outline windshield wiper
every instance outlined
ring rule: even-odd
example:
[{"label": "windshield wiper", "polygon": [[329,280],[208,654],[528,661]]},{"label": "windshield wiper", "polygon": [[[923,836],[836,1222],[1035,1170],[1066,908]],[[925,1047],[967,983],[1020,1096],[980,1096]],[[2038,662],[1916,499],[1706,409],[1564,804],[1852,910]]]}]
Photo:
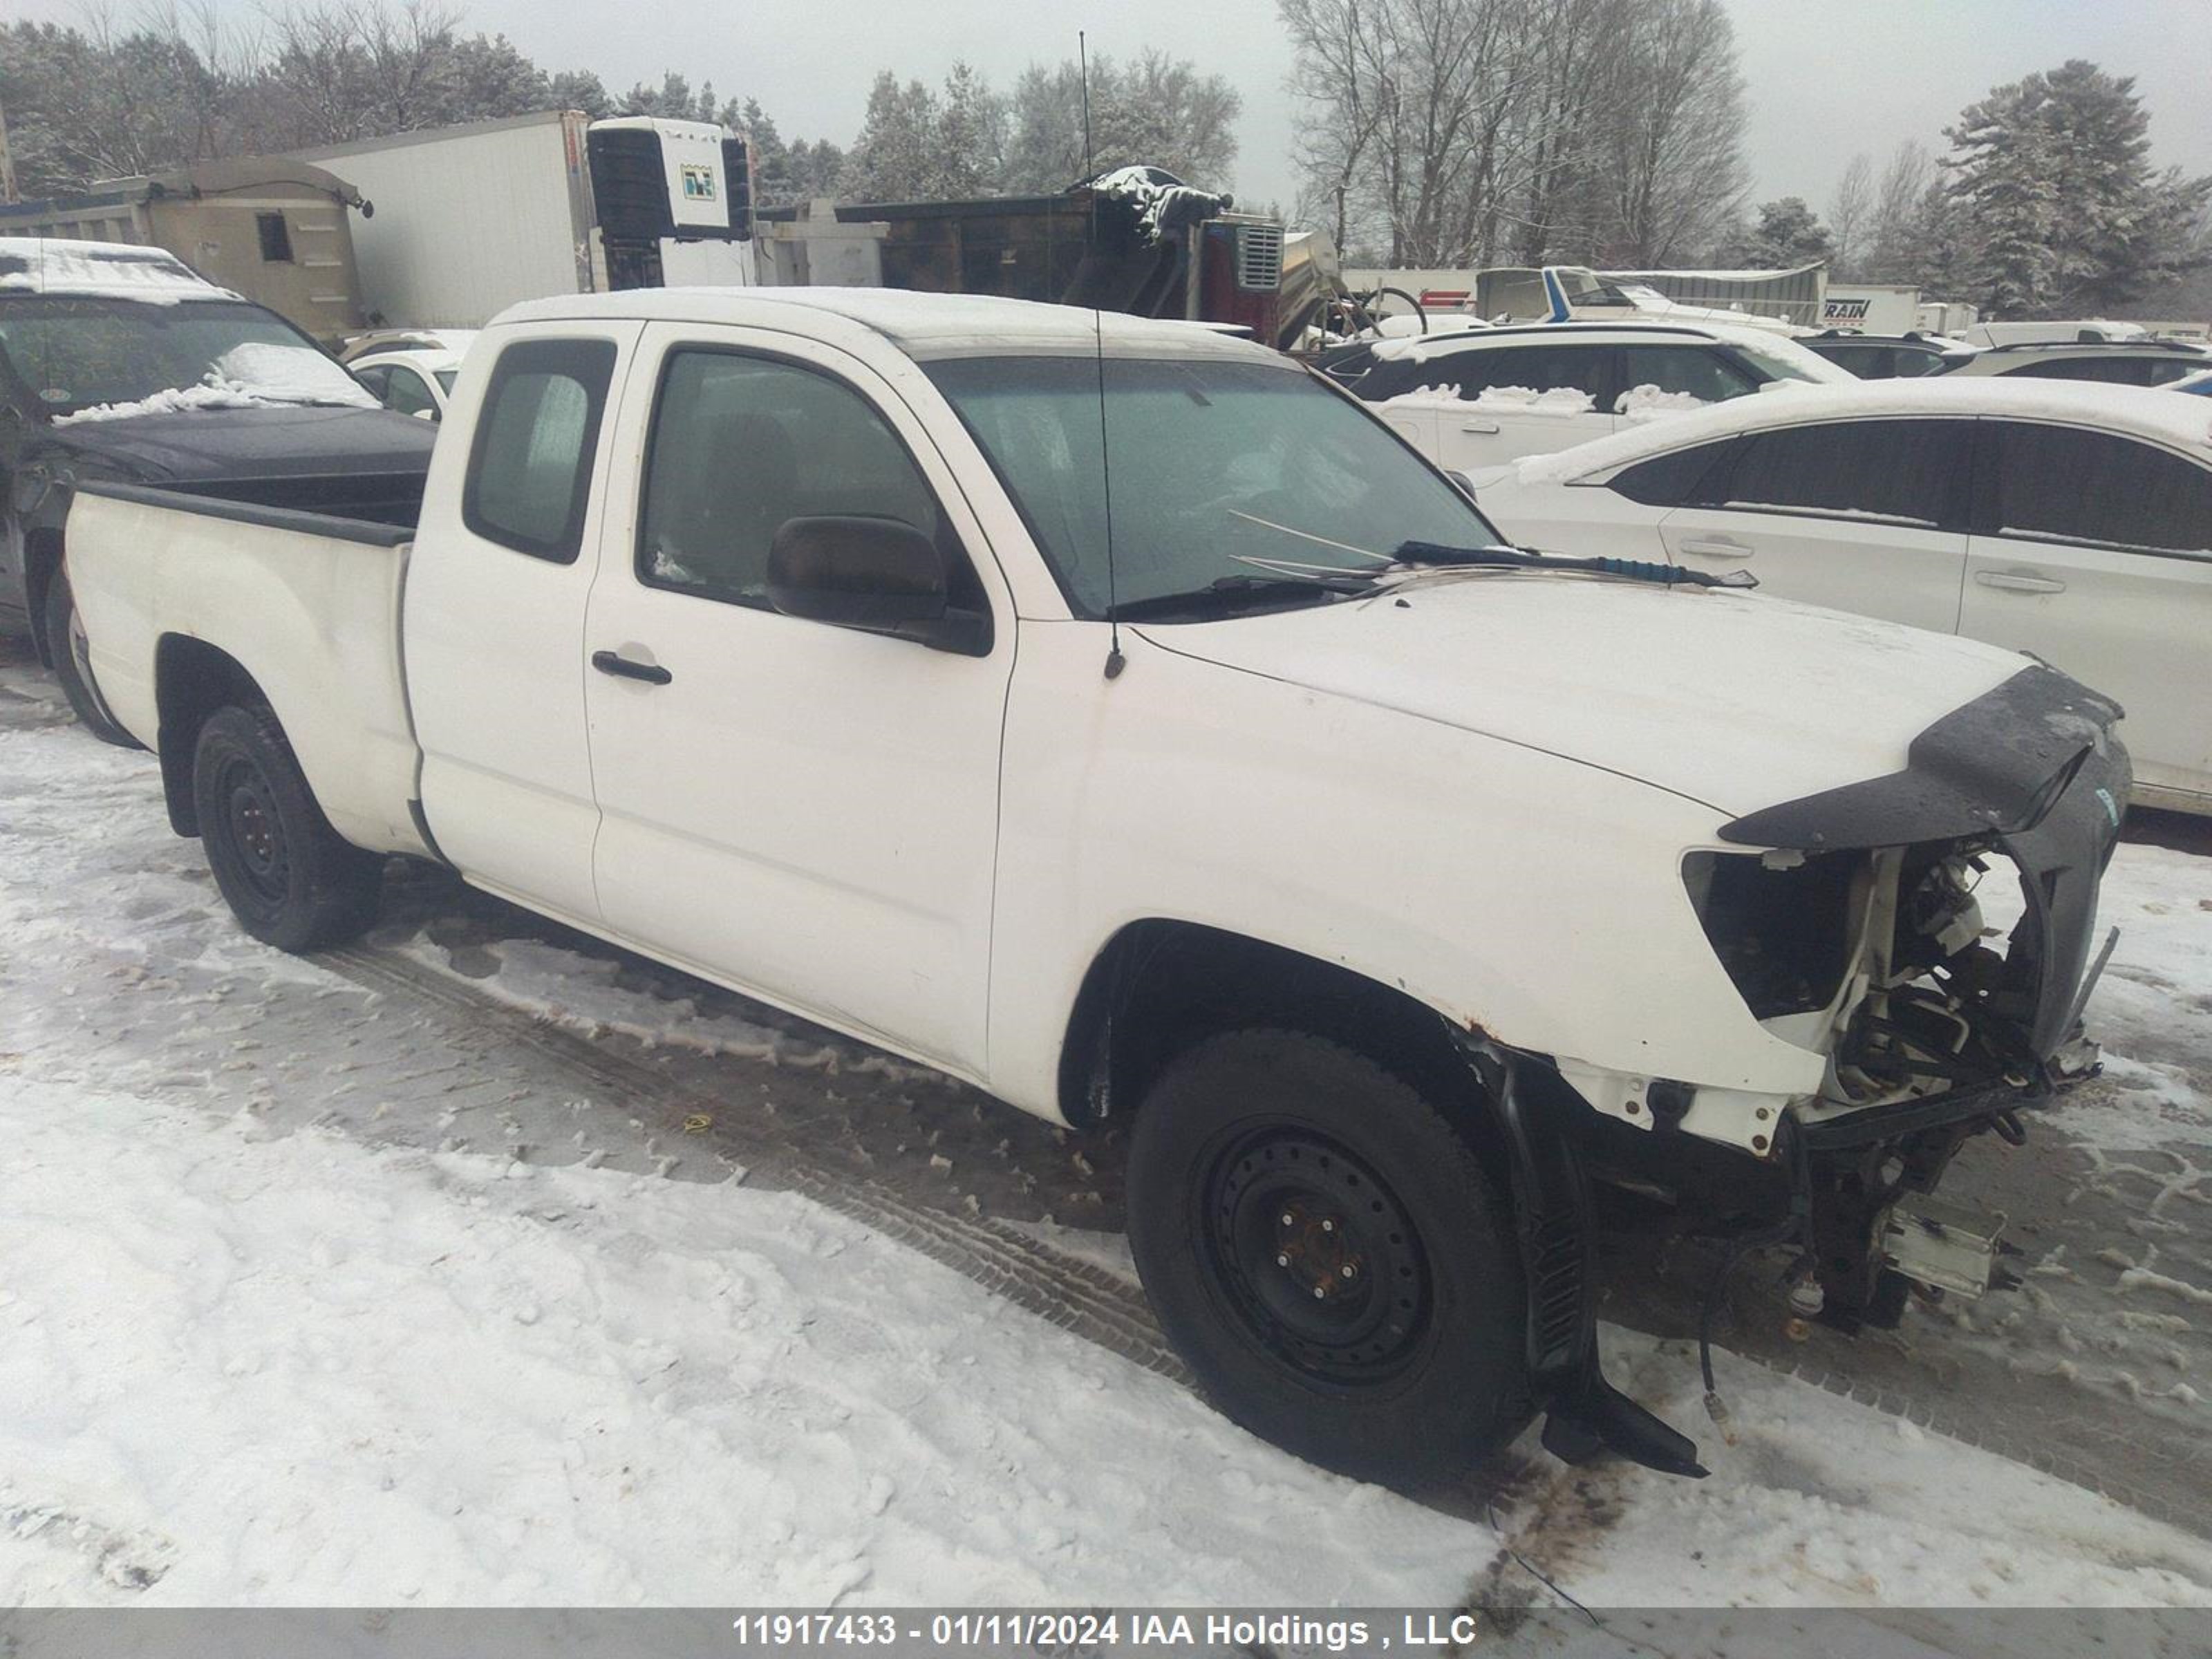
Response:
[{"label": "windshield wiper", "polygon": [[1371,580],[1362,572],[1340,574],[1223,575],[1200,588],[1146,597],[1119,604],[1110,614],[1115,620],[1139,621],[1186,614],[1202,617],[1221,616],[1286,600],[1301,604],[1372,592]]},{"label": "windshield wiper", "polygon": [[1399,545],[1394,558],[1399,567],[1531,569],[1585,572],[1662,585],[1743,589],[1758,586],[1758,578],[1742,570],[1716,575],[1668,564],[1601,557],[1578,557],[1549,554],[1504,546],[1462,548],[1410,540]]}]

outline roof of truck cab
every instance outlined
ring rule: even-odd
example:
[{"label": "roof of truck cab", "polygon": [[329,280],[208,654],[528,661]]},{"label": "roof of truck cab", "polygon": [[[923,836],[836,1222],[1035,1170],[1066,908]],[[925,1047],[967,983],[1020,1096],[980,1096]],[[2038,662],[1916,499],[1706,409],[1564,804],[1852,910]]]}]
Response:
[{"label": "roof of truck cab", "polygon": [[556,297],[518,304],[500,313],[494,324],[613,318],[787,329],[794,307],[826,314],[878,334],[915,359],[1000,354],[1082,352],[1103,344],[1109,355],[1197,356],[1289,365],[1289,360],[1267,348],[1221,333],[1206,324],[1138,317],[1079,307],[975,295],[948,295],[875,288],[730,288],[687,287]]},{"label": "roof of truck cab", "polygon": [[2212,422],[2199,402],[2166,389],[2078,381],[1939,375],[1931,377],[1855,382],[1838,386],[1778,383],[1779,388],[1679,414],[1568,449],[1522,458],[1512,464],[1514,476],[1522,483],[1556,483],[1589,477],[1662,453],[1761,428],[1855,419],[1943,416],[2057,422],[2149,438],[2212,460]]}]

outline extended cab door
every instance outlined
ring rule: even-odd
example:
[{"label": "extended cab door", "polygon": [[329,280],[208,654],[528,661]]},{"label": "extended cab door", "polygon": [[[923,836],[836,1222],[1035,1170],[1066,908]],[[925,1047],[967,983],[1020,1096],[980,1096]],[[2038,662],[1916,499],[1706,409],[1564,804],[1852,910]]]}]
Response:
[{"label": "extended cab door", "polygon": [[1755,431],[1740,439],[1730,456],[1700,481],[1689,502],[1667,514],[1660,526],[1668,557],[1688,568],[1717,573],[1742,568],[1755,575],[1766,593],[1948,633],[1957,627],[1966,541],[1965,530],[1973,422],[1964,419],[1917,418],[1826,422]]},{"label": "extended cab door", "polygon": [[2212,467],[2136,438],[2055,424],[1990,420],[1981,422],[1984,448],[1978,475],[1984,483],[1972,538],[1960,632],[1989,642],[2029,652],[2122,703],[2127,714],[2119,733],[2130,747],[2139,783],[2212,798]]},{"label": "extended cab door", "polygon": [[[594,867],[608,928],[769,1000],[972,1074],[982,1072],[1000,735],[1014,644],[1011,608],[975,518],[920,421],[883,377],[839,349],[769,331],[656,324],[647,327],[629,395],[582,652],[600,829]],[[984,654],[966,655],[776,613],[766,597],[769,543],[786,521],[822,514],[900,519],[933,538],[951,565],[955,604],[987,608],[995,623]]]},{"label": "extended cab door", "polygon": [[421,789],[424,814],[440,850],[477,884],[591,926],[599,920],[591,864],[599,820],[585,729],[583,647],[586,596],[596,575],[601,491],[612,434],[605,412],[642,325],[617,321],[529,324],[505,329],[489,375],[464,377],[453,422],[434,453],[418,542],[405,582],[403,639],[412,716],[423,755]]}]

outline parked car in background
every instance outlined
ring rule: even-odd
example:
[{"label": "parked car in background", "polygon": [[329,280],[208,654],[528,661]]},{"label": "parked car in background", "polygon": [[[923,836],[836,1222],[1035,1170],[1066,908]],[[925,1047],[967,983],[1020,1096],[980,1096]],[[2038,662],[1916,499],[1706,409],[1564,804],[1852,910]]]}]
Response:
[{"label": "parked car in background", "polygon": [[2146,339],[2149,331],[2141,324],[2100,319],[2008,320],[1977,321],[1959,331],[1956,337],[1970,345],[1986,347],[2025,343],[2089,343]]},{"label": "parked car in background", "polygon": [[1799,344],[1862,380],[1912,378],[1946,372],[1962,363],[1978,349],[1954,340],[1909,331],[1902,335],[1867,334],[1847,329],[1831,329],[1814,336],[1802,337]]},{"label": "parked car in background", "polygon": [[1581,554],[1669,560],[1695,570],[1751,570],[1765,592],[2025,650],[2108,692],[2124,705],[2139,799],[2151,805],[2212,813],[2212,409],[2155,390],[1954,375],[1863,386],[1850,398],[1817,391],[1729,405],[1520,465],[1475,480],[1480,506],[1516,543]]},{"label": "parked car in background", "polygon": [[[1127,1210],[1134,1260],[1164,1330],[1223,1408],[1255,1431],[1332,1466],[1395,1480],[1449,1480],[1548,1412],[1543,1445],[1573,1462],[1608,1451],[1679,1474],[1700,1473],[1693,1445],[1607,1384],[1598,1363],[1591,1179],[1683,1202],[1673,1223],[1801,1244],[1836,1324],[1895,1323],[1912,1273],[1970,1294],[1996,1273],[1995,1221],[1942,1234],[1913,1219],[1954,1151],[2089,1065],[2076,1014],[2128,762],[2098,695],[2016,653],[1635,572],[1549,568],[1506,553],[1469,500],[1349,400],[1276,351],[1175,322],[981,296],[831,289],[651,290],[544,300],[506,313],[472,354],[415,527],[263,510],[163,489],[94,484],[78,506],[95,665],[129,731],[160,750],[172,826],[202,839],[217,884],[245,929],[293,951],[349,938],[374,918],[384,854],[438,860],[511,900],[949,1073],[1054,1122],[1128,1122]],[[1972,872],[2008,859],[2036,902],[2002,954],[1982,940]],[[1386,848],[1387,880],[1346,874],[1360,848]],[[1960,1010],[1944,974],[1986,988]]]},{"label": "parked car in background", "polygon": [[2163,389],[2202,396],[2212,397],[2212,367],[2191,373],[2177,380],[2167,382]]},{"label": "parked car in background", "polygon": [[1778,384],[1856,384],[1856,378],[1790,339],[1761,330],[1723,324],[1607,324],[1561,323],[1409,339],[1370,342],[1325,360],[1322,371],[1377,410],[1391,427],[1447,470],[1468,471],[1588,441],[1649,415],[1738,398]]},{"label": "parked car in background", "polygon": [[76,483],[100,478],[210,489],[268,505],[313,506],[370,517],[413,514],[434,434],[382,410],[318,343],[290,322],[204,280],[166,251],[130,245],[0,238],[0,629],[27,632],[86,725],[109,741],[123,740],[92,683],[65,561],[64,521]]},{"label": "parked car in background", "polygon": [[2099,382],[2136,386],[2158,386],[2212,367],[2212,349],[2178,341],[2142,339],[2099,343],[2026,343],[1991,347],[1972,354],[1946,372],[1954,375],[2009,377]]},{"label": "parked car in background", "polygon": [[436,422],[443,420],[450,396],[475,330],[375,334],[349,343],[340,356],[356,380],[385,406],[402,414]]}]

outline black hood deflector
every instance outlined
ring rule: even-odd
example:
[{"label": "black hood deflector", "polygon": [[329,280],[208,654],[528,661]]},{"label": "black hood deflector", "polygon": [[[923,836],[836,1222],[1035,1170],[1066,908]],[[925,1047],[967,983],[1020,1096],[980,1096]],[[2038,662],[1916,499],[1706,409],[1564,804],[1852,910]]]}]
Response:
[{"label": "black hood deflector", "polygon": [[2055,670],[2038,664],[1930,725],[1912,741],[1904,770],[1765,808],[1733,821],[1720,832],[1722,840],[1745,846],[1812,851],[1880,848],[2028,830],[2040,819],[2079,772],[2118,773],[2118,789],[2101,775],[2095,781],[2110,793],[2110,821],[2116,827],[2130,779],[2126,756],[2111,733],[2123,710],[2116,704]]}]

